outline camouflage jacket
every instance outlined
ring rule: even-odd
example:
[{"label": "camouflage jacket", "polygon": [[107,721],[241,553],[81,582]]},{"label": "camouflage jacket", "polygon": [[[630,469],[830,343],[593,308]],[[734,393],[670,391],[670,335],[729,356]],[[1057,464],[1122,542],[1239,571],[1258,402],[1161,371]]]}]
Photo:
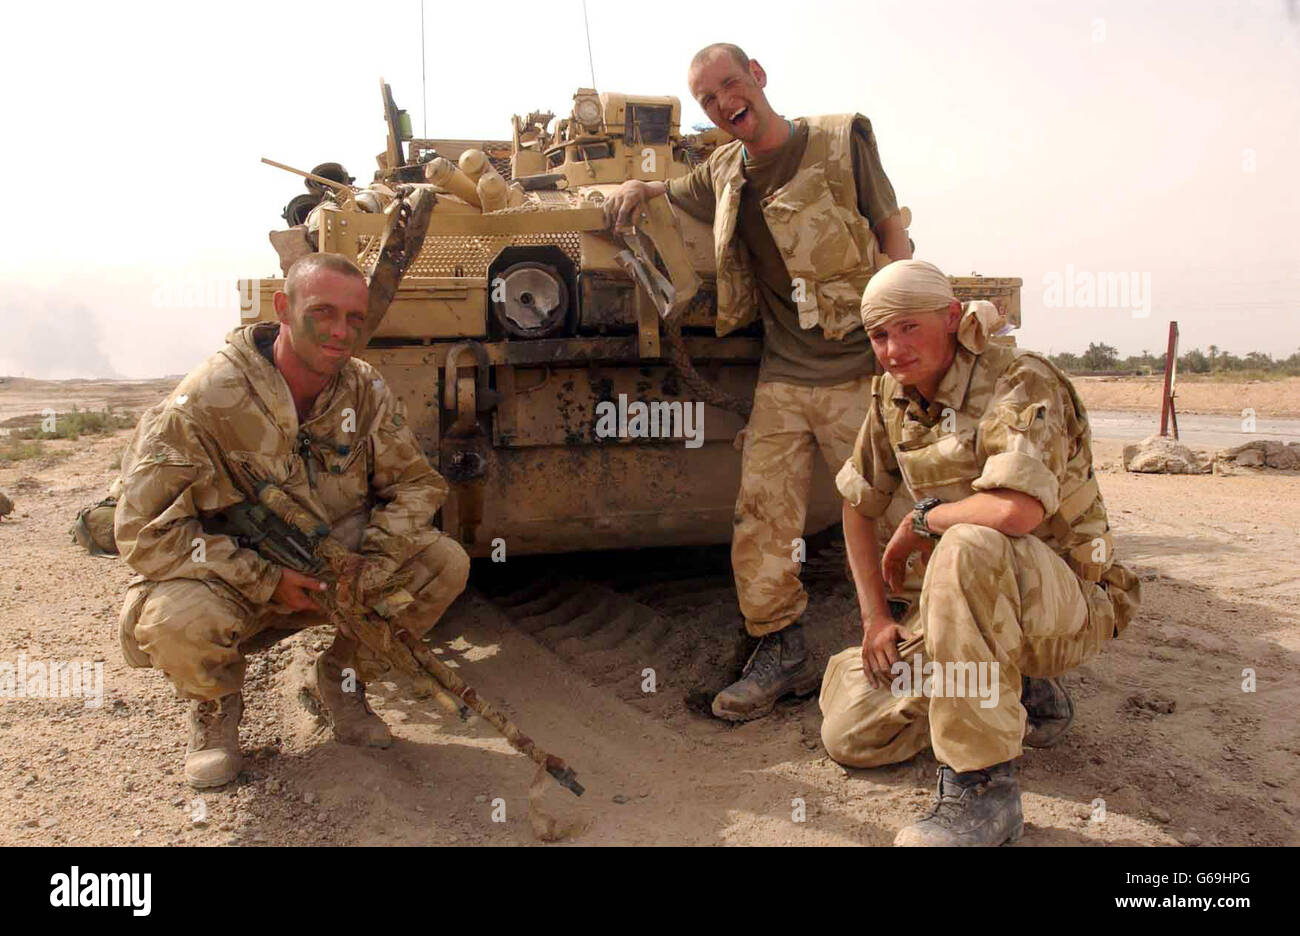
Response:
[{"label": "camouflage jacket", "polygon": [[[798,169],[790,181],[763,201],[762,212],[796,289],[795,299],[802,329],[820,326],[828,339],[838,340],[860,326],[860,299],[867,282],[883,260],[869,221],[859,213],[851,140],[855,122],[867,123],[865,117],[849,114],[808,117],[809,141]],[[735,235],[744,179],[742,142],[732,141],[712,153],[707,164],[716,201],[713,232],[717,277],[717,334],[721,336],[754,320],[758,299],[756,277],[746,249]]]},{"label": "camouflage jacket", "polygon": [[1042,504],[1046,517],[1033,533],[1063,558],[1085,583],[1099,583],[1098,594],[1090,594],[1090,609],[1115,616],[1115,634],[1126,626],[1138,602],[1138,579],[1114,560],[1113,540],[1103,499],[1093,471],[1090,430],[1086,411],[1068,378],[1042,356],[1009,346],[991,345],[978,355],[959,345],[955,359],[927,407],[913,388],[904,388],[889,374],[873,378],[871,405],[852,454],[835,479],[842,495],[860,513],[873,519],[884,512],[901,482],[918,498],[933,496],[949,503],[984,490],[1009,489],[1031,495]]},{"label": "camouflage jacket", "polygon": [[255,334],[267,340],[279,325],[264,323],[237,328],[227,336],[227,345],[185,377],[166,400],[143,415],[122,464],[124,486],[115,517],[115,536],[122,558],[146,580],[189,579],[219,580],[255,605],[268,602],[279,580],[280,568],[230,538],[205,531],[203,519],[255,495],[258,481],[274,482],[329,525],[363,510],[370,516],[360,549],[393,569],[438,537],[431,520],[449,492],[446,484],[425,458],[406,421],[403,406],[370,364],[353,357],[321,392],[301,427],[287,383],[255,344]]}]

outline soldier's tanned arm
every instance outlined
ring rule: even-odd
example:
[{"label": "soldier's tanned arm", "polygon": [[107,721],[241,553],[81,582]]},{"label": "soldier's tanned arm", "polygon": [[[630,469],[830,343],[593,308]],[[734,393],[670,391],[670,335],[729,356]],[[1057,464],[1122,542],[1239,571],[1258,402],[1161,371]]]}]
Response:
[{"label": "soldier's tanned arm", "polygon": [[604,207],[606,222],[613,229],[624,228],[633,223],[641,205],[647,200],[667,194],[672,204],[696,218],[706,222],[712,222],[715,204],[710,164],[706,161],[693,169],[687,176],[673,179],[666,182],[633,180],[626,181],[607,198]]},{"label": "soldier's tanned arm", "polygon": [[707,161],[697,166],[688,174],[661,184],[673,205],[695,218],[706,223],[712,223],[716,209],[716,200],[713,187],[711,165]]},{"label": "soldier's tanned arm", "polygon": [[911,243],[903,225],[894,189],[883,168],[870,122],[866,120],[866,126],[855,125],[852,146],[854,173],[858,188],[859,212],[870,222],[880,248],[893,260],[912,259]]},{"label": "soldier's tanned arm", "polygon": [[926,517],[927,526],[936,533],[941,533],[957,524],[973,524],[989,527],[1010,536],[1024,535],[1035,529],[1042,521],[1045,515],[1041,502],[1034,497],[1014,490],[997,489],[977,493],[959,501],[942,504],[930,510]]},{"label": "soldier's tanned arm", "polygon": [[906,230],[903,226],[901,216],[896,214],[881,222],[874,230],[878,243],[885,254],[892,260],[912,259],[912,250],[910,240]]},{"label": "soldier's tanned arm", "polygon": [[116,510],[115,533],[121,556],[131,568],[153,582],[174,579],[219,579],[256,606],[268,602],[280,581],[281,568],[252,550],[241,548],[233,538],[206,532],[201,522],[198,502],[213,491],[210,485],[215,473],[203,431],[172,406],[153,419],[143,419],[123,466],[124,488]]},{"label": "soldier's tanned arm", "polygon": [[897,645],[905,636],[890,614],[875,522],[885,512],[901,479],[874,395],[873,400],[851,455],[836,477],[836,484],[844,500],[842,510],[846,550],[856,589],[863,629],[862,655],[865,675],[872,687],[887,685],[889,668],[898,660]]}]

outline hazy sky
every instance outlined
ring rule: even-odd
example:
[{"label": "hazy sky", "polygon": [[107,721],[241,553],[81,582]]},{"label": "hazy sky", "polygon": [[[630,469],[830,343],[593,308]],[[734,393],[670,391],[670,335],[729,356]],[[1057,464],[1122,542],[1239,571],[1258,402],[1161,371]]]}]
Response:
[{"label": "hazy sky", "polygon": [[[902,203],[912,207],[917,255],[955,273],[1023,276],[1023,345],[1054,353],[1104,339],[1125,354],[1163,350],[1168,319],[1179,320],[1184,345],[1288,355],[1300,346],[1300,24],[1295,0],[1244,2],[817,2],[740,4],[587,0],[598,89],[681,96],[684,126],[705,121],[685,87],[685,66],[696,49],[712,41],[736,41],[767,68],[772,105],[787,116],[860,110],[873,120],[883,162]],[[6,209],[0,241],[0,374],[40,377],[105,376],[143,377],[185,372],[214,349],[238,319],[233,280],[277,274],[279,265],[266,237],[301,180],[257,162],[262,155],[305,168],[333,159],[367,182],[385,141],[377,86],[382,75],[421,135],[420,2],[314,3],[7,4],[0,108]],[[566,115],[575,89],[591,83],[580,0],[519,4],[495,0],[487,17],[476,4],[427,4],[427,133],[434,137],[509,137],[509,115],[542,108]],[[1080,284],[1101,273],[1122,274],[1139,288],[1123,308],[1097,308]]]}]

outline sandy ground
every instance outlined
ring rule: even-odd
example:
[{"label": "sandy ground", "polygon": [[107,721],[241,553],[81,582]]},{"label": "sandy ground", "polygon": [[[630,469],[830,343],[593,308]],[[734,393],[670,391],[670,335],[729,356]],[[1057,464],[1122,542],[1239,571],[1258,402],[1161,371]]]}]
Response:
[{"label": "sandy ground", "polygon": [[50,381],[16,377],[0,377],[0,426],[18,417],[29,417],[28,424],[39,423],[40,413],[47,408],[54,408],[58,412],[66,412],[76,405],[77,409],[100,411],[108,407],[116,411],[140,411],[165,398],[179,381],[179,377],[135,381],[91,380]]},{"label": "sandy ground", "polygon": [[[111,479],[110,463],[128,434],[46,443],[53,457],[0,468],[0,488],[17,502],[14,514],[0,522],[0,659],[103,661],[104,704],[94,709],[79,699],[0,699],[0,843],[94,844],[535,844],[527,809],[532,767],[482,722],[460,723],[434,708],[408,701],[392,683],[374,686],[372,699],[399,739],[387,752],[338,746],[299,700],[302,670],[327,631],[307,631],[252,659],[242,735],[248,758],[237,784],[198,795],[181,781],[185,710],[159,672],[127,668],[116,643],[116,618],[130,571],[118,560],[89,558],[66,534],[77,507],[99,498]],[[568,840],[583,844],[883,844],[929,805],[936,764],[929,754],[884,770],[844,770],[824,756],[816,699],[784,702],[770,718],[733,728],[698,713],[692,692],[721,685],[737,663],[735,598],[724,548],[523,559],[476,566],[471,588],[434,632],[437,650],[544,746],[569,759],[588,791],[580,800],[547,782],[543,806],[578,829]],[[1183,477],[1139,476],[1118,472],[1120,442],[1100,441],[1096,458],[1121,557],[1143,577],[1143,611],[1121,639],[1066,679],[1078,703],[1078,719],[1061,747],[1025,754],[1021,775],[1028,826],[1022,844],[1300,844],[1300,741],[1294,716],[1300,704],[1300,564],[1294,555],[1300,524],[1300,475],[1279,473]],[[822,657],[856,641],[852,596],[833,543],[809,562],[811,644]],[[655,669],[656,692],[643,692],[646,668]],[[1254,670],[1257,692],[1242,691],[1246,669]],[[0,415],[15,413],[0,385]]]},{"label": "sandy ground", "polygon": [[[1244,409],[1253,409],[1257,416],[1300,417],[1300,377],[1269,380],[1226,381],[1180,376],[1175,386],[1175,404],[1178,413],[1231,415],[1240,418]],[[1160,415],[1163,376],[1144,378],[1078,377],[1072,379],[1090,410],[1144,411]]]}]

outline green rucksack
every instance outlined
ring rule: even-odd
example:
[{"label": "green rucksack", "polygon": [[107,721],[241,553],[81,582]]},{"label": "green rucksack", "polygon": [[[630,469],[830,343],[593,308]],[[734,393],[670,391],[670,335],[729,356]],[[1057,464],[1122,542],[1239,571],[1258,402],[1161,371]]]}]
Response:
[{"label": "green rucksack", "polygon": [[122,486],[121,479],[117,479],[109,488],[109,496],[94,504],[86,506],[79,511],[70,532],[74,540],[93,556],[118,556],[114,530],[115,510]]}]

